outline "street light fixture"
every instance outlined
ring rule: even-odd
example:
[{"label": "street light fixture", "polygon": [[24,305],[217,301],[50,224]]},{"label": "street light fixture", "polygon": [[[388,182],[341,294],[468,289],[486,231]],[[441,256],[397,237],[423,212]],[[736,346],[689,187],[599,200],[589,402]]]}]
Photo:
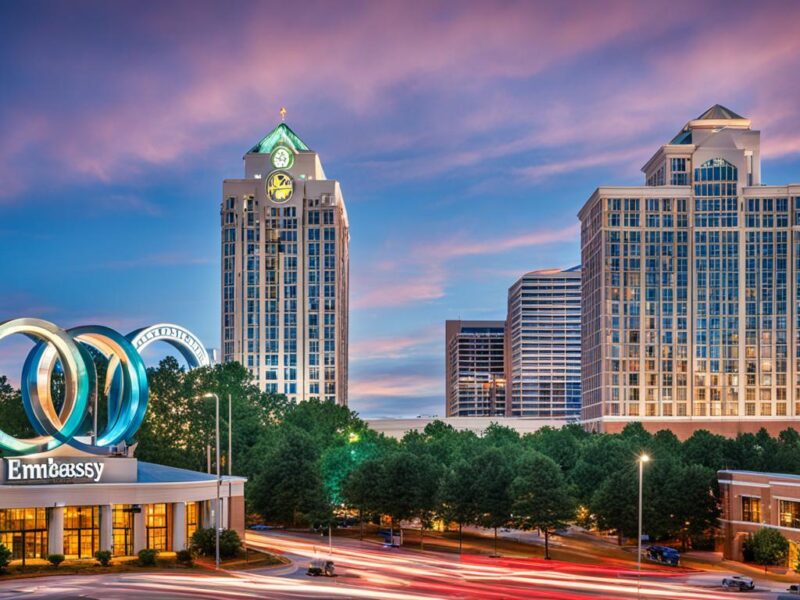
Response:
[{"label": "street light fixture", "polygon": [[642,517],[643,495],[643,472],[644,464],[650,461],[649,454],[643,453],[638,457],[639,469],[639,485],[638,508],[638,543],[637,547],[638,551],[637,556],[637,568],[640,573],[641,570],[642,538]]},{"label": "street light fixture", "polygon": [[220,423],[219,419],[220,403],[219,396],[215,393],[209,392],[201,395],[202,398],[215,398],[215,419],[216,455],[216,502],[214,514],[215,514],[215,567],[218,571],[220,567],[220,510],[221,506],[220,493],[221,482],[220,461]]}]

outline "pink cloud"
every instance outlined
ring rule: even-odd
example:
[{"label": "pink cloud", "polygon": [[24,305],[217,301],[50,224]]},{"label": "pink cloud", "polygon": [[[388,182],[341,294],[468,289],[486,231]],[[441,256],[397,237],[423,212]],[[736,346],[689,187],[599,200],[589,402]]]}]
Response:
[{"label": "pink cloud", "polygon": [[444,383],[442,377],[430,376],[381,374],[373,377],[361,377],[356,380],[351,381],[349,388],[349,397],[356,402],[372,399],[403,396],[408,397],[421,397],[443,395]]},{"label": "pink cloud", "polygon": [[478,239],[465,235],[453,236],[438,242],[417,244],[404,254],[402,260],[377,260],[368,270],[353,274],[353,284],[354,298],[351,304],[353,308],[364,309],[389,308],[437,300],[445,297],[448,280],[452,276],[464,277],[464,273],[453,268],[449,263],[457,259],[470,256],[502,254],[513,250],[576,241],[579,237],[578,223],[565,228],[553,230],[536,230],[518,235]]},{"label": "pink cloud", "polygon": [[430,354],[441,342],[441,334],[434,325],[422,332],[412,335],[358,339],[351,341],[349,348],[349,354],[351,361],[365,361],[390,359],[394,360],[406,358],[412,355],[418,356],[422,352]]}]

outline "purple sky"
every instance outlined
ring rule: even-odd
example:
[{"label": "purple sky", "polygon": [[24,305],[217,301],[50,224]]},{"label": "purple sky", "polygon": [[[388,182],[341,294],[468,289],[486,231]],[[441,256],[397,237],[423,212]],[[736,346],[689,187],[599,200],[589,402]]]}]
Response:
[{"label": "purple sky", "polygon": [[[764,181],[779,184],[800,181],[800,2],[450,2],[23,2],[0,5],[0,319],[34,315],[68,326],[92,322],[127,330],[159,321],[175,321],[195,331],[210,346],[219,346],[219,205],[222,179],[243,174],[242,154],[276,124],[280,106],[288,107],[288,123],[321,157],[328,176],[341,181],[351,222],[351,406],[365,416],[443,414],[445,318],[504,318],[507,288],[526,270],[569,266],[580,262],[576,212],[598,184],[640,184],[640,166],[689,120],[717,102],[749,117],[762,133]],[[27,342],[13,339],[0,343],[0,371],[17,380]]]}]

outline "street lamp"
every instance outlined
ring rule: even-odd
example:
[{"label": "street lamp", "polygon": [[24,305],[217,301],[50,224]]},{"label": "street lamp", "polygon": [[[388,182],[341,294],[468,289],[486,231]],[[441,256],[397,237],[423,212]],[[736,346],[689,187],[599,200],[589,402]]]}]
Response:
[{"label": "street lamp", "polygon": [[642,523],[643,473],[644,464],[650,461],[650,456],[643,452],[638,458],[639,468],[639,486],[638,509],[638,541],[637,566],[639,573],[641,570],[642,538]]},{"label": "street lamp", "polygon": [[220,405],[219,396],[215,393],[209,392],[200,396],[203,398],[215,398],[215,419],[216,455],[216,488],[215,523],[215,567],[218,571],[220,567],[220,509],[221,505],[220,496],[221,477],[220,468],[220,426],[219,417]]}]

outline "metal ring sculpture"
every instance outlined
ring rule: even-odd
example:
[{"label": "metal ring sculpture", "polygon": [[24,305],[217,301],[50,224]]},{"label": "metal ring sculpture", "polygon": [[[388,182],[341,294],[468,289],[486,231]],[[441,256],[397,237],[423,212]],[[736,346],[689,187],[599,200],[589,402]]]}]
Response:
[{"label": "metal ring sculpture", "polygon": [[[16,333],[26,334],[37,342],[25,360],[21,381],[23,407],[38,437],[19,439],[0,431],[0,446],[3,450],[22,455],[48,451],[65,444],[86,452],[96,454],[110,454],[116,446],[128,440],[138,430],[143,420],[148,398],[147,375],[143,360],[128,339],[110,328],[99,326],[85,326],[63,331],[51,323],[38,319],[24,318],[0,323],[0,339]],[[108,369],[107,378],[110,382],[108,424],[102,432],[98,432],[94,444],[77,439],[88,412],[91,393],[96,393],[97,376],[90,348],[100,353],[110,361],[116,359],[118,365]],[[57,360],[63,369],[65,385],[62,407],[57,411],[51,391],[51,376]]]}]

